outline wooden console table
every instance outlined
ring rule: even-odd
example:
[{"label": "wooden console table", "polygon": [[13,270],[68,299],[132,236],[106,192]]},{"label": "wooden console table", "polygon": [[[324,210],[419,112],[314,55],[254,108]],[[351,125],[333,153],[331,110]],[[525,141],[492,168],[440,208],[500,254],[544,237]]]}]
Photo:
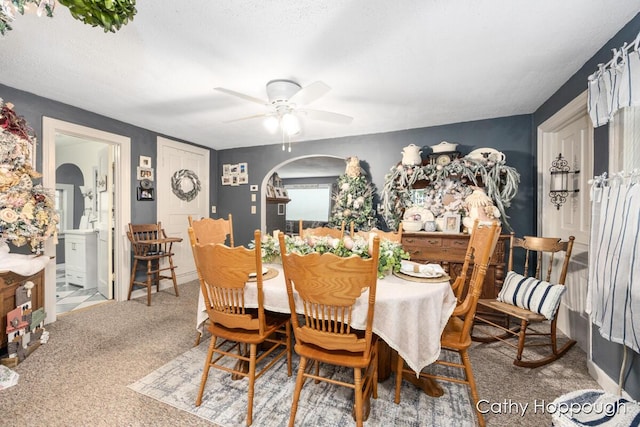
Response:
[{"label": "wooden console table", "polygon": [[27,281],[32,281],[35,285],[31,291],[32,308],[34,311],[40,308],[44,307],[44,268],[38,272],[30,276],[23,276],[13,272],[7,271],[0,272],[0,335],[3,337],[0,345],[0,353],[3,353],[7,346],[7,336],[6,332],[7,320],[7,313],[16,308],[15,295],[16,289]]},{"label": "wooden console table", "polygon": [[[423,263],[431,262],[440,264],[451,277],[452,284],[461,271],[470,236],[468,234],[435,232],[403,232],[402,243],[404,250],[410,254],[411,260]],[[496,298],[501,288],[504,279],[506,262],[505,255],[505,244],[509,239],[510,235],[501,235],[491,258],[485,278],[481,298]],[[464,292],[466,294],[467,282]]]}]

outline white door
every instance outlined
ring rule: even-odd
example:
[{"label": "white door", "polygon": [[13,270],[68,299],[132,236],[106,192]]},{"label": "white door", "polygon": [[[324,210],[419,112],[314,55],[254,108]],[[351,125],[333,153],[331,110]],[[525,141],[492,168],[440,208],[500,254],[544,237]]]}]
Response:
[{"label": "white door", "polygon": [[[168,236],[183,238],[182,242],[174,245],[175,256],[173,258],[179,283],[183,283],[197,278],[187,230],[189,214],[194,218],[209,217],[209,150],[158,137],[157,150],[156,192],[157,196],[157,219],[161,222]],[[191,192],[198,181],[201,189],[192,200],[183,200],[172,191],[172,178],[176,173],[185,170],[190,172],[182,174],[183,179],[174,179],[174,183],[185,193]]]},{"label": "white door", "polygon": [[[587,349],[588,337],[588,324],[585,312],[588,272],[588,249],[590,226],[589,180],[593,174],[593,130],[586,108],[586,100],[582,95],[540,126],[539,133],[538,163],[539,173],[539,236],[556,236],[565,239],[573,235],[575,240],[566,282],[567,290],[563,297],[558,320],[558,327],[566,334],[577,340],[582,349]],[[551,180],[550,167],[560,154],[568,162],[571,172],[568,177],[568,190],[579,190],[569,193],[564,203],[557,207],[550,198]]]},{"label": "white door", "polygon": [[98,290],[106,299],[113,299],[113,230],[114,226],[113,215],[113,195],[114,187],[113,182],[114,146],[107,146],[100,152],[96,182],[97,202],[97,220],[96,227],[98,230]]}]

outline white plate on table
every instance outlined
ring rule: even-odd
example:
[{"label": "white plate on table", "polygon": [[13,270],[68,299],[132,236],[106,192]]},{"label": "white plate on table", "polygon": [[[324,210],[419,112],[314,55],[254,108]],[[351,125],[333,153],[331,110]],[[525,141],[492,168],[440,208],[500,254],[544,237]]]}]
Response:
[{"label": "white plate on table", "polygon": [[[400,272],[407,275],[414,277],[421,278],[436,278],[445,276],[445,272],[440,265],[436,264],[420,264],[408,261],[402,261]],[[417,269],[419,271],[414,271]]]}]

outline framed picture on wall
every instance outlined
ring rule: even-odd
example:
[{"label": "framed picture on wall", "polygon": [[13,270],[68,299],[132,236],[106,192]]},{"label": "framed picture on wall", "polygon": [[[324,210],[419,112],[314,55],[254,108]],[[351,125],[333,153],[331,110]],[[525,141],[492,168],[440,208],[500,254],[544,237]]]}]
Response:
[{"label": "framed picture on wall", "polygon": [[152,188],[145,189],[141,187],[137,187],[137,200],[140,201],[153,201],[154,199],[154,189]]},{"label": "framed picture on wall", "polygon": [[105,175],[100,176],[98,175],[96,179],[96,190],[99,192],[103,192],[107,190],[107,176]]},{"label": "framed picture on wall", "polygon": [[285,206],[287,206],[283,203],[278,203],[277,208],[278,209],[277,212],[278,215],[285,215]]},{"label": "framed picture on wall", "polygon": [[151,157],[145,156],[139,156],[139,166],[145,168],[151,168]]}]

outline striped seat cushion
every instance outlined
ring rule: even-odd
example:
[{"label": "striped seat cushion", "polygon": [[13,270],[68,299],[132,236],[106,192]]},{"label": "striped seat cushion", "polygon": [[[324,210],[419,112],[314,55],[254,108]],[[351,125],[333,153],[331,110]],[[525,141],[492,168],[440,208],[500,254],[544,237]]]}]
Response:
[{"label": "striped seat cushion", "polygon": [[526,277],[510,270],[506,276],[502,288],[497,297],[498,301],[514,305],[540,314],[551,321],[554,317],[562,295],[566,288],[562,285],[553,285],[548,282],[537,279],[533,277]]}]

